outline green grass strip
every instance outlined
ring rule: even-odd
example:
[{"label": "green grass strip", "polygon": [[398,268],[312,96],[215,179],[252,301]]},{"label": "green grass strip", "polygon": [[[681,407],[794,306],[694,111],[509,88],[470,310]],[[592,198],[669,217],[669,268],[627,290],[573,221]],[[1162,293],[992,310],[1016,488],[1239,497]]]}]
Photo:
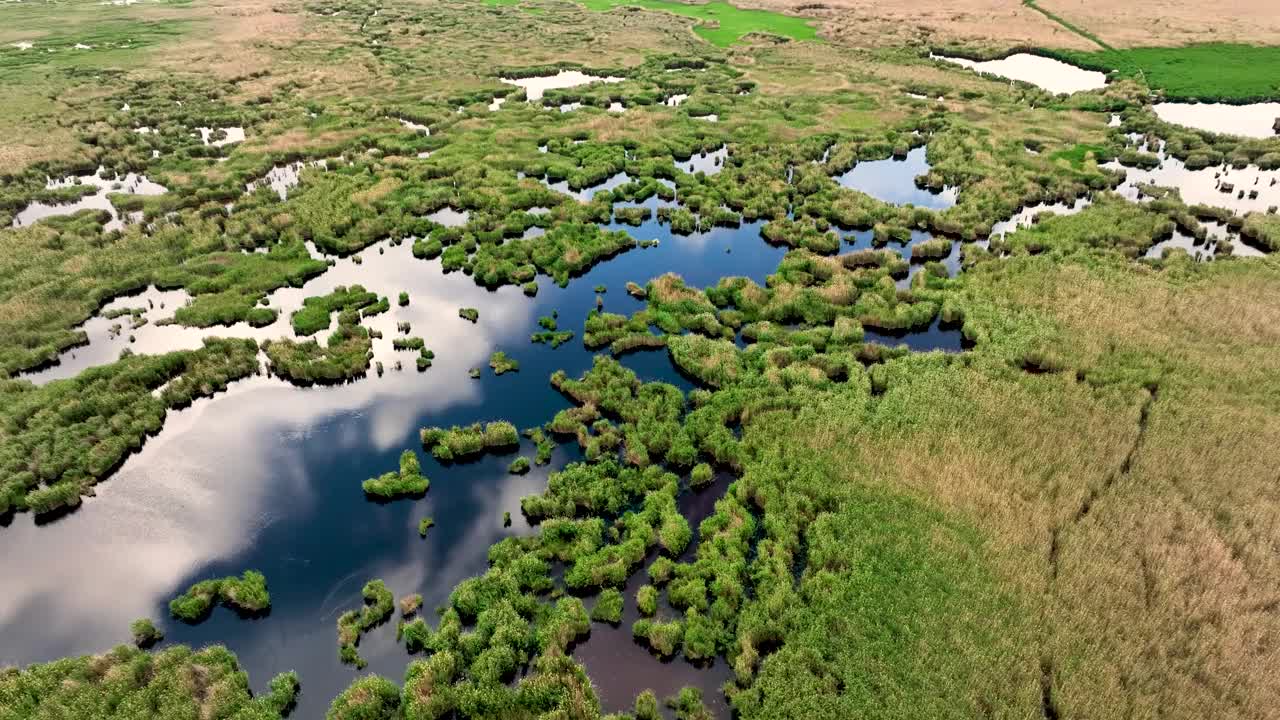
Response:
[{"label": "green grass strip", "polygon": [[[719,47],[728,47],[750,33],[757,32],[768,33],[797,40],[817,40],[817,31],[809,19],[764,10],[742,9],[720,0],[699,4],[687,4],[665,0],[577,0],[580,4],[593,11],[602,12],[625,6],[668,12],[699,21],[693,29],[698,36]],[[491,6],[517,4],[521,0],[485,0]]]},{"label": "green grass strip", "polygon": [[1035,0],[1023,0],[1024,5],[1040,13],[1052,21],[1057,23],[1068,30],[1085,38],[1105,49],[1112,50],[1112,47],[1090,32],[1039,6]]}]

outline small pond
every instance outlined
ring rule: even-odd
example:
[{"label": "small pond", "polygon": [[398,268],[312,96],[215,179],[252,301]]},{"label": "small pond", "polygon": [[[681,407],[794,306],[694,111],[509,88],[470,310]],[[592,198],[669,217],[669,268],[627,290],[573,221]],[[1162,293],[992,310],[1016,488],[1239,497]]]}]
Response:
[{"label": "small pond", "polygon": [[889,203],[900,205],[908,204],[934,209],[944,209],[955,205],[958,192],[957,188],[947,188],[938,193],[916,186],[915,178],[929,172],[930,166],[926,158],[926,148],[922,146],[911,150],[902,158],[892,158],[874,161],[859,162],[849,170],[837,176],[836,180],[841,186],[860,191],[870,196]]},{"label": "small pond", "polygon": [[500,78],[501,82],[517,86],[525,89],[527,100],[531,102],[541,100],[547,90],[569,88],[596,82],[613,83],[622,82],[625,78],[608,76],[608,77],[593,76],[576,70],[562,70],[554,75],[547,76],[520,78]]},{"label": "small pond", "polygon": [[959,65],[978,72],[1030,83],[1055,94],[1066,94],[1105,87],[1107,81],[1105,73],[1086,70],[1058,60],[1028,53],[1016,53],[997,60],[981,61],[931,54],[931,58]]},{"label": "small pond", "polygon": [[1162,121],[1187,127],[1222,134],[1259,138],[1277,137],[1280,121],[1280,102],[1234,105],[1215,103],[1183,103],[1165,102],[1155,104],[1152,109]]}]

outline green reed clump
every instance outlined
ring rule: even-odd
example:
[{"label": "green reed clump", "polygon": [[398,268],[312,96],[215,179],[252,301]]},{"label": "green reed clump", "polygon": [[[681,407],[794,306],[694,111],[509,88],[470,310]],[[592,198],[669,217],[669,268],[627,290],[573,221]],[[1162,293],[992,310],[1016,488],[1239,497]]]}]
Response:
[{"label": "green reed clump", "polygon": [[401,695],[400,690],[393,682],[376,675],[369,675],[356,680],[333,700],[326,714],[326,720],[389,720],[400,716]]},{"label": "green reed clump", "polygon": [[519,445],[519,435],[514,425],[506,421],[496,421],[485,424],[477,423],[467,426],[454,426],[448,429],[436,427],[424,428],[420,429],[420,439],[424,449],[441,461],[461,460],[473,455],[488,451],[501,451]]},{"label": "green reed clump", "polygon": [[[219,644],[196,650],[179,644],[153,653],[123,644],[104,653],[34,664],[0,673],[0,693],[6,713],[15,718],[60,717],[109,718],[155,718],[160,706],[165,717],[198,717],[205,712],[210,717],[279,720],[293,705],[299,688],[296,673],[282,673],[271,681],[267,692],[254,697],[235,655]],[[199,678],[211,692],[203,695],[192,690],[192,678]]]},{"label": "green reed clump", "polygon": [[219,601],[243,614],[261,613],[270,607],[270,598],[264,574],[253,570],[246,570],[239,578],[232,576],[201,581],[191,586],[186,592],[170,601],[169,608],[173,616],[190,623],[200,622],[207,617],[215,603]]},{"label": "green reed clump", "polygon": [[308,297],[304,300],[303,307],[291,315],[291,323],[295,334],[299,336],[308,336],[328,328],[330,324],[330,315],[335,312],[368,308],[379,301],[376,293],[369,292],[359,285],[354,285],[349,288],[340,286],[328,295]]},{"label": "green reed clump", "polygon": [[381,579],[374,579],[365,584],[362,590],[364,605],[360,610],[354,610],[343,613],[337,620],[339,653],[339,659],[346,664],[353,664],[358,668],[363,668],[367,662],[360,656],[357,648],[360,636],[369,630],[385,621],[393,614],[395,607],[394,596]]},{"label": "green reed clump", "polygon": [[542,428],[532,428],[524,431],[523,434],[535,443],[536,449],[535,464],[542,465],[548,464],[555,449],[555,442],[546,434]]},{"label": "green reed clump", "polygon": [[598,622],[604,622],[616,625],[621,621],[623,609],[623,596],[620,590],[612,588],[607,588],[600,593],[591,612],[591,620]]},{"label": "green reed clump", "polygon": [[684,632],[683,625],[678,619],[664,622],[643,618],[637,620],[632,627],[633,635],[636,640],[642,641],[653,651],[663,658],[668,658],[673,656],[680,650]]},{"label": "green reed clump", "polygon": [[328,384],[346,381],[363,376],[368,370],[371,359],[371,343],[367,329],[355,323],[356,318],[347,318],[340,317],[338,327],[328,339],[326,345],[322,346],[313,339],[300,343],[288,339],[263,342],[263,350],[267,355],[271,372],[297,385]]},{"label": "green reed clump", "polygon": [[520,456],[511,462],[508,468],[508,472],[511,474],[524,474],[529,472],[531,465],[529,459],[523,456]]},{"label": "green reed clump", "polygon": [[410,337],[401,337],[393,338],[392,345],[394,350],[400,351],[403,350],[410,350],[421,351],[425,346],[425,342],[423,338],[415,336]]},{"label": "green reed clump", "polygon": [[149,618],[139,618],[131,623],[130,628],[134,644],[139,648],[146,648],[150,647],[163,639],[164,635]]},{"label": "green reed clump", "polygon": [[0,478],[0,515],[13,510],[29,510],[39,515],[79,505],[81,496],[92,492],[93,485],[107,476],[130,454],[138,450],[147,437],[160,429],[168,410],[185,407],[198,398],[210,396],[226,388],[230,382],[257,373],[256,346],[252,341],[208,338],[201,349],[151,356],[131,355],[109,365],[92,368],[70,379],[54,381],[38,387],[24,380],[0,380]]},{"label": "green reed clump", "polygon": [[713,477],[713,471],[710,465],[706,463],[698,463],[692,470],[690,476],[690,485],[694,488],[701,488],[711,484]]},{"label": "green reed clump", "polygon": [[1280,216],[1272,213],[1263,213],[1253,212],[1245,216],[1243,225],[1240,230],[1241,235],[1252,244],[1259,246],[1270,252],[1280,252]]},{"label": "green reed clump", "polygon": [[430,517],[420,519],[418,526],[418,531],[421,537],[425,538],[430,528],[435,525],[434,519]]},{"label": "green reed clump", "polygon": [[546,330],[539,332],[530,335],[531,342],[536,343],[550,344],[553,348],[557,348],[561,345],[572,340],[575,335],[573,331],[566,330],[562,331]]},{"label": "green reed clump", "polygon": [[507,372],[519,371],[519,362],[514,359],[507,356],[505,352],[501,351],[495,351],[490,355],[489,364],[495,375],[501,375]]},{"label": "green reed clump", "polygon": [[461,308],[457,311],[460,317],[473,323],[477,323],[479,316],[479,311],[474,308]]},{"label": "green reed clump", "polygon": [[398,298],[398,305],[402,307],[409,305],[410,300],[408,292],[404,291],[400,291]]},{"label": "green reed clump", "polygon": [[411,450],[404,450],[399,458],[399,471],[386,473],[378,477],[366,480],[361,484],[365,495],[387,500],[403,497],[421,497],[429,488],[429,480],[421,474],[419,461],[415,452]]}]

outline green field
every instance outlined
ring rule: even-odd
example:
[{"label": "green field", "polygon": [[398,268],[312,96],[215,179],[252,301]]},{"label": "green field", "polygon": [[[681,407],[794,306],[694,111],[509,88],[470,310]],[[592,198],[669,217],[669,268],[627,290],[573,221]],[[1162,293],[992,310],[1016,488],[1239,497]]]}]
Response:
[{"label": "green field", "polygon": [[1050,54],[1085,68],[1117,73],[1121,76],[1139,79],[1154,89],[1162,91],[1168,99],[1232,102],[1236,103],[1280,99],[1280,46],[1262,46],[1216,43],[1208,43],[1172,48],[1153,47],[1105,50],[1093,52],[1071,51],[1056,51]]},{"label": "green field", "polygon": [[668,12],[700,21],[694,27],[694,33],[719,47],[728,47],[748,33],[769,33],[797,40],[813,40],[817,38],[816,30],[809,20],[769,11],[739,8],[727,2],[715,1],[698,4],[689,4],[664,0],[577,0],[583,5],[595,11],[607,11],[618,7],[631,6]]}]

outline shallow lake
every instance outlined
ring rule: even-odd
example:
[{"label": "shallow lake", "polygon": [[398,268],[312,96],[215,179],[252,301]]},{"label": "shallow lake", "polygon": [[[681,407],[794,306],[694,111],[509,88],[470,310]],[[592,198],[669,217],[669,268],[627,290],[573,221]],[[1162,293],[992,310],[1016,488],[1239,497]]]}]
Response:
[{"label": "shallow lake", "polygon": [[1004,58],[987,61],[979,61],[933,54],[931,58],[963,66],[978,72],[1030,83],[1056,94],[1065,94],[1101,88],[1106,85],[1106,75],[1102,72],[1086,70],[1058,60],[1027,53],[1015,53]]},{"label": "shallow lake", "polygon": [[501,82],[517,86],[525,89],[527,100],[531,102],[541,100],[547,90],[569,88],[596,82],[614,83],[621,82],[626,78],[593,76],[576,70],[562,70],[555,75],[523,78],[500,78]]},{"label": "shallow lake", "polygon": [[944,209],[955,205],[958,192],[955,188],[947,188],[940,192],[936,192],[916,186],[915,178],[925,174],[931,169],[926,157],[926,148],[922,146],[911,150],[902,158],[892,158],[881,160],[859,162],[850,169],[836,177],[837,182],[844,187],[857,190],[883,201],[900,205],[908,204],[934,209]]},{"label": "shallow lake", "polygon": [[1272,137],[1278,135],[1275,124],[1280,120],[1280,103],[1257,103],[1242,105],[1234,105],[1215,103],[1177,103],[1167,102],[1154,104],[1153,109],[1159,118],[1166,122],[1196,129],[1231,135],[1259,138]]}]

